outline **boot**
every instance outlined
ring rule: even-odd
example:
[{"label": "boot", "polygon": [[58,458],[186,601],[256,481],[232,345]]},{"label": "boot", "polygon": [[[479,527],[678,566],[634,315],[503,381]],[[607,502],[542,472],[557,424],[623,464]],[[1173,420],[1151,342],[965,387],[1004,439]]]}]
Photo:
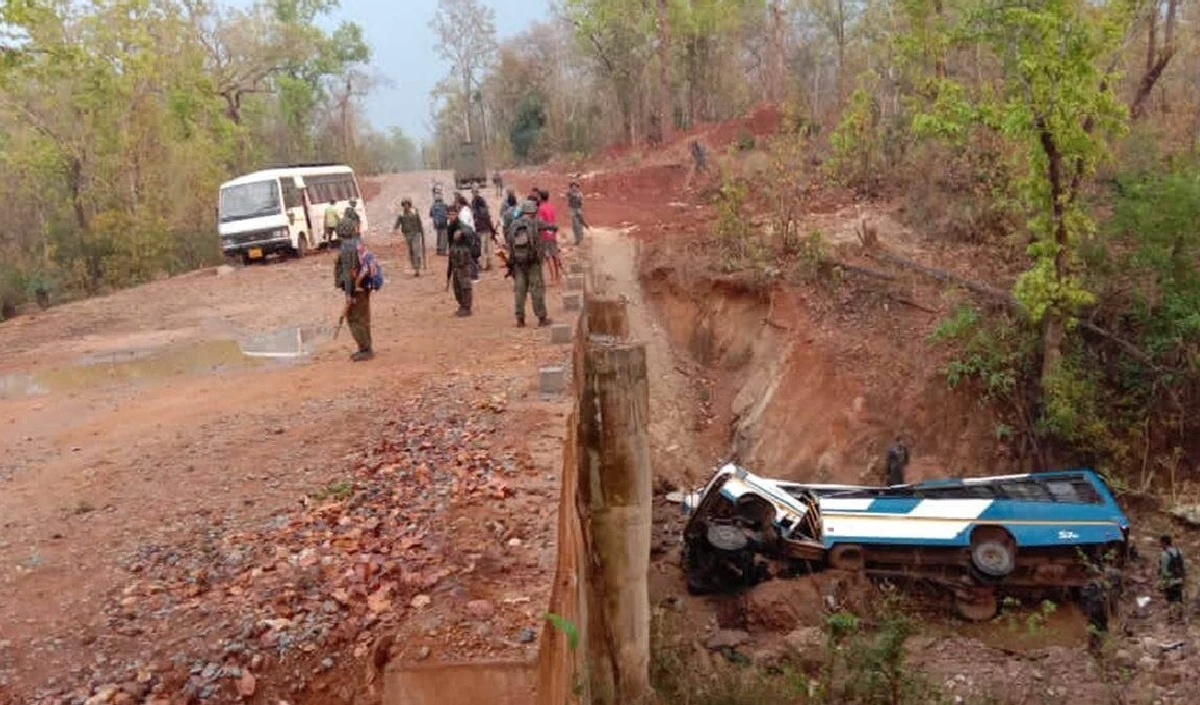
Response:
[{"label": "boot", "polygon": [[362,361],[368,361],[374,358],[372,350],[367,350],[365,351],[359,351],[351,355],[351,361],[357,362]]},{"label": "boot", "polygon": [[552,324],[552,320],[548,316],[544,316],[539,318],[538,325],[539,328],[546,327],[550,326]]},{"label": "boot", "polygon": [[471,315],[470,309],[460,307],[455,314],[458,317],[467,317]]},{"label": "boot", "polygon": [[516,319],[516,326],[519,328],[524,328],[526,325],[525,317],[519,315]]}]

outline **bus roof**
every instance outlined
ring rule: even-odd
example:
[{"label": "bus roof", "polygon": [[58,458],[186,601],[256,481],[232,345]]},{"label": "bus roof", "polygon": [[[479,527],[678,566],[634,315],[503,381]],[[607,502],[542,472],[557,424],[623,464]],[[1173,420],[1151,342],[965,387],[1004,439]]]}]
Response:
[{"label": "bus roof", "polygon": [[353,169],[346,165],[328,165],[326,166],[300,166],[281,168],[267,169],[253,172],[222,183],[221,188],[273,179],[290,176],[310,176],[343,174],[348,173],[353,174]]}]

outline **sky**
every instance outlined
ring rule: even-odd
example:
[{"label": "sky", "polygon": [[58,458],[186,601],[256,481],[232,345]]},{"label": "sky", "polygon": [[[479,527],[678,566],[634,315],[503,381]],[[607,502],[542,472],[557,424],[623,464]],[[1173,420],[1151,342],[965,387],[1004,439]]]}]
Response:
[{"label": "sky", "polygon": [[[361,25],[372,52],[370,72],[390,79],[391,84],[374,87],[364,101],[367,117],[375,128],[384,131],[393,125],[401,127],[407,135],[419,140],[429,136],[429,92],[448,73],[449,68],[434,51],[434,35],[428,27],[437,7],[437,0],[342,0],[340,8],[332,14],[330,25],[335,26],[343,20],[351,20]],[[531,23],[549,12],[549,0],[481,0],[495,11],[498,37],[502,40],[526,29]]]}]

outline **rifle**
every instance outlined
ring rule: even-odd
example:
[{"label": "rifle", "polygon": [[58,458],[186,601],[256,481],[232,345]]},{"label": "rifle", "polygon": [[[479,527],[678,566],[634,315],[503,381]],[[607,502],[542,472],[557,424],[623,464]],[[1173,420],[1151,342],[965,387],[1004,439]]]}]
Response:
[{"label": "rifle", "polygon": [[352,303],[352,298],[348,298],[338,319],[332,338],[336,340],[342,326],[348,316]]}]

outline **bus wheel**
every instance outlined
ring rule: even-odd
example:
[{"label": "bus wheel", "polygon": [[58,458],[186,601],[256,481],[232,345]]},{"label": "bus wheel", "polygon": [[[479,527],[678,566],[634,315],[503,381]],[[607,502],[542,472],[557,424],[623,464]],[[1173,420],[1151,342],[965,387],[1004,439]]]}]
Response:
[{"label": "bus wheel", "polygon": [[1016,563],[1016,547],[1015,542],[1007,531],[999,527],[979,527],[972,534],[970,548],[972,567],[985,577],[995,579],[1003,578],[1014,570]]},{"label": "bus wheel", "polygon": [[979,587],[955,593],[954,608],[956,613],[965,620],[975,622],[987,621],[995,617],[999,609],[999,603],[995,590],[990,588]]}]

